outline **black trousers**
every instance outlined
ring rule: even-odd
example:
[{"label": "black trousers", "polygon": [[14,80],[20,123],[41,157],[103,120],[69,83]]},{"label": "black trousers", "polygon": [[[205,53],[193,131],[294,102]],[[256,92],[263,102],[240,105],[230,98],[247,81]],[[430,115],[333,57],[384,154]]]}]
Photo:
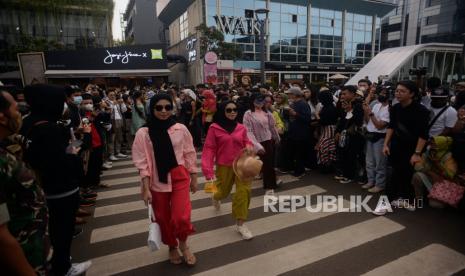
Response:
[{"label": "black trousers", "polygon": [[286,171],[289,171],[293,169],[292,162],[292,158],[289,146],[290,143],[287,134],[282,134],[284,135],[280,135],[281,140],[279,145],[277,148],[277,162],[276,160],[277,167]]},{"label": "black trousers", "polygon": [[292,160],[291,158],[293,164],[294,174],[299,175],[303,174],[305,172],[305,168],[306,160],[308,160],[308,151],[305,149],[308,149],[308,142],[304,140],[299,140],[289,139],[289,148],[292,158]]},{"label": "black trousers", "polygon": [[49,211],[49,231],[51,243],[53,247],[53,254],[51,263],[53,275],[59,276],[64,275],[67,273],[71,266],[70,253],[75,224],[75,216],[79,206],[79,192],[78,192],[66,197],[58,199],[48,199],[47,203]]},{"label": "black trousers", "polygon": [[95,186],[99,184],[100,182],[100,173],[102,169],[103,161],[103,147],[98,147],[91,150],[89,158],[88,167],[87,173],[85,179],[85,185],[82,185],[87,188],[91,186]]},{"label": "black trousers", "polygon": [[414,172],[414,167],[410,163],[411,157],[415,151],[416,144],[414,143],[409,144],[398,141],[393,140],[391,143],[391,147],[389,161],[391,165],[392,169],[392,173],[390,181],[386,183],[386,193],[390,201],[400,198],[412,200],[414,199],[414,190],[411,182]]},{"label": "black trousers", "polygon": [[274,168],[275,147],[274,142],[273,140],[269,140],[260,143],[264,147],[265,153],[261,155],[259,155],[263,163],[262,170],[261,170],[263,177],[263,188],[266,189],[273,189],[277,188],[276,181],[276,174]]}]

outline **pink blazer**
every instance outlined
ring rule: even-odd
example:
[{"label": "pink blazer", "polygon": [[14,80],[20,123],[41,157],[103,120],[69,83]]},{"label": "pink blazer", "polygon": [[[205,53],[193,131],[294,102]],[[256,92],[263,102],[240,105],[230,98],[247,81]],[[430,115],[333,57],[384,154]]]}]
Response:
[{"label": "pink blazer", "polygon": [[[132,149],[132,156],[133,162],[139,171],[141,179],[145,177],[150,177],[150,190],[158,192],[172,192],[171,176],[168,173],[168,183],[166,184],[159,182],[153,147],[150,138],[147,126],[139,129],[136,133]],[[168,129],[168,131],[174,150],[178,165],[182,165],[191,173],[197,173],[198,169],[196,163],[197,156],[193,144],[193,140],[188,130],[184,125],[177,123]]]}]

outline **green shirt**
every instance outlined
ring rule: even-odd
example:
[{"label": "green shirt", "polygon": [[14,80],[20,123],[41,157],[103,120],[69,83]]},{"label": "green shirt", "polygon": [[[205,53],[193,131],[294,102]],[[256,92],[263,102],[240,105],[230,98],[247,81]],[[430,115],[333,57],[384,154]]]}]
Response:
[{"label": "green shirt", "polygon": [[50,249],[50,245],[47,226],[48,222],[48,213],[42,188],[38,185],[33,172],[29,169],[11,153],[2,146],[0,146],[0,224],[7,223],[9,231],[17,240],[21,246],[28,261],[39,275],[46,275]]}]

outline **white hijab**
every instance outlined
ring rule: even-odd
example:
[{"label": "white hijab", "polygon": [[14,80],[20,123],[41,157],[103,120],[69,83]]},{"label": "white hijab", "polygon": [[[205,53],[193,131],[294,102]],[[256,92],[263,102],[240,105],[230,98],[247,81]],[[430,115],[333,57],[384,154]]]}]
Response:
[{"label": "white hijab", "polygon": [[184,89],[183,92],[184,93],[190,97],[195,101],[197,100],[197,97],[195,93],[190,89]]}]

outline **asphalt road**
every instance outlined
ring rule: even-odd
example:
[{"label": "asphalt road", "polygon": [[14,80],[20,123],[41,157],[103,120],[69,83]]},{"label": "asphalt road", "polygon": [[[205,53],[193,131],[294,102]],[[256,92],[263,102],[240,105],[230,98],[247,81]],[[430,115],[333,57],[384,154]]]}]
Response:
[{"label": "asphalt road", "polygon": [[[104,172],[103,182],[110,184],[110,188],[101,190],[95,208],[91,208],[93,215],[84,226],[84,232],[74,240],[72,254],[74,261],[92,259],[93,264],[87,275],[302,275],[465,275],[465,215],[452,209],[440,210],[432,209],[426,206],[413,212],[400,208],[380,218],[367,212],[309,212],[302,206],[291,212],[264,212],[263,190],[260,181],[253,182],[251,204],[248,225],[255,237],[249,241],[243,241],[233,227],[234,221],[231,215],[231,198],[222,202],[221,212],[216,212],[211,205],[210,195],[200,191],[192,196],[192,220],[197,232],[189,238],[190,247],[198,259],[196,267],[190,268],[185,265],[173,265],[167,262],[167,248],[151,253],[146,245],[148,225],[147,212],[141,200],[137,173],[130,160],[114,162],[114,169]],[[357,184],[340,184],[327,175],[322,175],[317,172],[310,172],[300,180],[288,175],[281,176],[285,183],[277,191],[279,195],[303,195],[310,196],[312,207],[318,206],[317,197],[321,195],[339,195],[348,201],[351,195],[370,195]],[[368,203],[373,209],[376,205],[378,196],[374,196]]]}]

